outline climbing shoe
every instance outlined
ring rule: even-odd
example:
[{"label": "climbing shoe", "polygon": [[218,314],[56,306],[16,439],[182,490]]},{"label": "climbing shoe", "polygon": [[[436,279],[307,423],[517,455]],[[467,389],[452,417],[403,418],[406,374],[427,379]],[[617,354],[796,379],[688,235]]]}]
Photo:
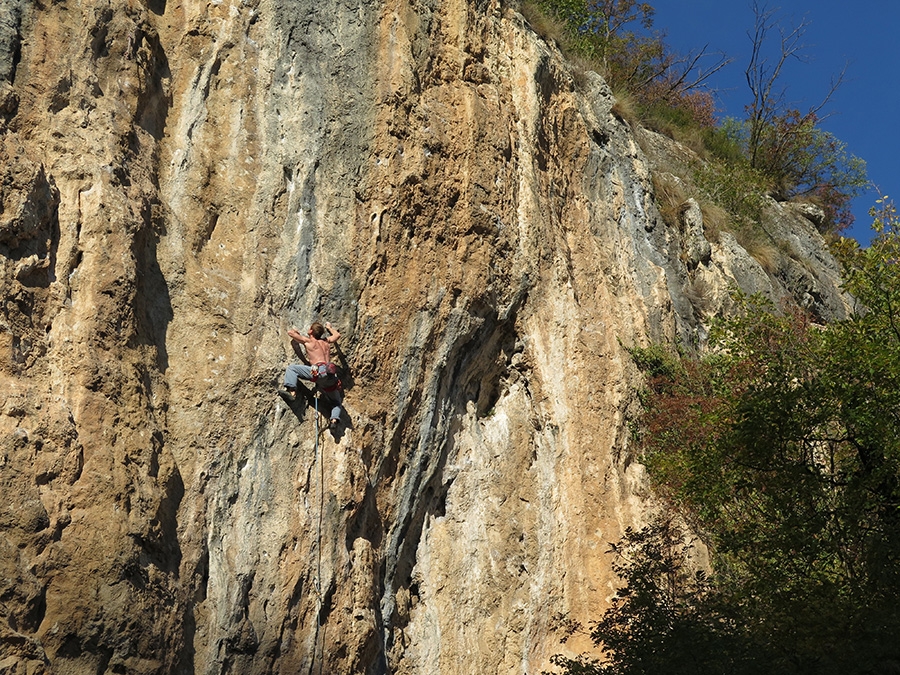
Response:
[{"label": "climbing shoe", "polygon": [[288,389],[279,389],[278,392],[279,396],[287,403],[291,404],[297,401],[296,392]]}]

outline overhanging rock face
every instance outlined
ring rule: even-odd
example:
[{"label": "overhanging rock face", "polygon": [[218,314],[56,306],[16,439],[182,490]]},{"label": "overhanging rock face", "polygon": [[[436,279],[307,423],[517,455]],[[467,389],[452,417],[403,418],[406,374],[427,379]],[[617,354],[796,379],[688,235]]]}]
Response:
[{"label": "overhanging rock face", "polygon": [[[3,287],[0,344],[0,671],[14,673],[534,673],[548,668],[551,654],[587,646],[560,643],[551,619],[562,612],[585,621],[601,613],[615,585],[605,547],[652,508],[627,430],[639,378],[622,345],[698,340],[704,316],[727,304],[727,288],[744,280],[777,299],[798,282],[805,302],[829,316],[844,312],[833,264],[804,216],[774,204],[793,237],[794,259],[814,262],[765,271],[727,236],[705,248],[696,221],[681,229],[663,224],[654,201],[649,163],[630,128],[612,113],[613,96],[595,73],[573,76],[567,65],[508,4],[493,0],[110,2],[88,0],[78,3],[7,3],[0,12],[0,283]],[[274,393],[290,354],[285,330],[322,318],[338,327],[348,416],[333,434],[302,403],[289,408]],[[700,277],[707,301],[695,301]]]}]

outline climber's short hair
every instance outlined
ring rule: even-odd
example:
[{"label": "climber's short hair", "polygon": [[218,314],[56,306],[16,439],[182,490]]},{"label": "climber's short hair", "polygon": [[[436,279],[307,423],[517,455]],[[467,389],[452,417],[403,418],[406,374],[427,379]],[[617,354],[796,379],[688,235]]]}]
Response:
[{"label": "climber's short hair", "polygon": [[325,333],[325,327],[318,321],[311,324],[310,331],[315,338],[321,340]]}]

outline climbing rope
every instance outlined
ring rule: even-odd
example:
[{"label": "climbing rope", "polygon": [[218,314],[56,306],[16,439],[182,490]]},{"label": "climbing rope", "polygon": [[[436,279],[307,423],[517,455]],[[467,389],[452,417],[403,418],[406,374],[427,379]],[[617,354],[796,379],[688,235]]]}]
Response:
[{"label": "climbing rope", "polygon": [[320,607],[322,602],[321,587],[321,555],[322,497],[322,488],[323,482],[321,468],[321,463],[319,460],[319,432],[318,395],[314,395],[315,409],[315,426],[316,428],[314,452],[314,463],[320,465],[320,470],[318,490],[320,501],[320,506],[318,515],[317,538],[317,570],[315,582],[316,591],[319,597]]},{"label": "climbing rope", "polygon": [[325,626],[322,626],[321,635],[321,641],[319,626],[323,604],[322,587],[321,589],[322,530],[324,503],[324,463],[319,453],[319,411],[318,407],[319,395],[317,391],[314,395],[315,407],[315,424],[316,430],[315,439],[314,462],[318,463],[319,471],[319,483],[318,487],[319,501],[317,532],[317,567],[315,585],[318,600],[316,616],[316,643],[314,653],[318,662],[318,673],[322,675],[324,656]]}]

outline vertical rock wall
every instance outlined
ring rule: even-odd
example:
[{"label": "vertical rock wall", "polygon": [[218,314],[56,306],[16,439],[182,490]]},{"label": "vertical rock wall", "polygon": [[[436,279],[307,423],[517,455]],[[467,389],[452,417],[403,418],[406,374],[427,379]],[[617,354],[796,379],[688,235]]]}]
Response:
[{"label": "vertical rock wall", "polygon": [[[630,128],[613,114],[610,90],[594,73],[573,76],[556,51],[537,36],[510,4],[494,0],[276,0],[18,2],[0,9],[0,286],[0,673],[537,673],[561,650],[550,619],[560,612],[585,620],[601,612],[614,587],[605,548],[649,507],[627,431],[637,377],[621,345],[695,339],[700,313],[682,291],[697,274],[720,290],[743,273],[776,296],[784,290],[734,245],[716,244],[701,263],[684,254],[687,236],[662,224],[653,201],[648,165]],[[326,431],[304,401],[290,408],[273,394],[291,354],[284,331],[322,318],[339,328],[347,414],[337,432]]]}]

